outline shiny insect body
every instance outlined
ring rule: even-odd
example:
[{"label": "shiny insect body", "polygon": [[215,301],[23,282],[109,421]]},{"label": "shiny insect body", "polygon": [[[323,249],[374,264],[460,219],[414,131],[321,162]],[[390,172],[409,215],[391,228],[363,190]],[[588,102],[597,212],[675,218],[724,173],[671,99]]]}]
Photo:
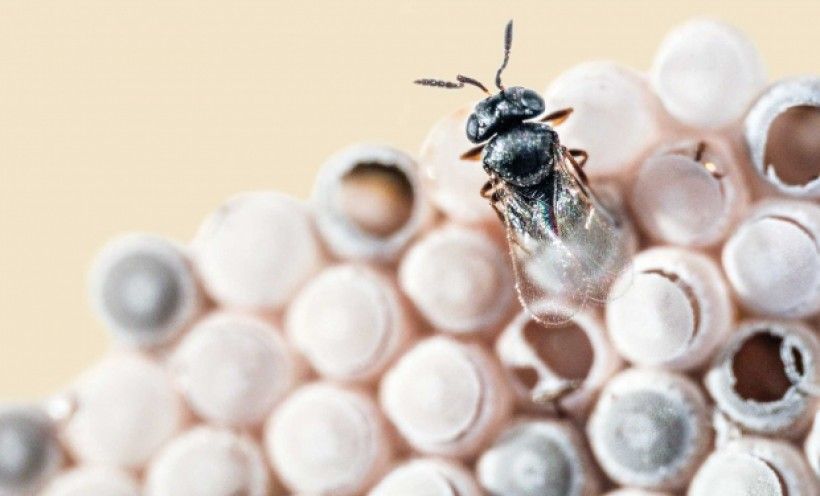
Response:
[{"label": "shiny insect body", "polygon": [[561,109],[539,118],[545,111],[545,101],[535,91],[521,87],[504,87],[500,77],[508,62],[512,39],[512,21],[505,29],[504,59],[496,74],[497,93],[492,95],[480,81],[461,75],[453,82],[435,79],[419,79],[416,84],[445,88],[460,88],[471,84],[489,95],[477,104],[466,125],[467,138],[478,145],[463,154],[462,159],[477,160],[483,156],[483,166],[488,175],[488,181],[481,190],[506,226],[516,277],[516,286],[521,302],[538,321],[548,324],[562,323],[590,301],[606,299],[610,283],[627,268],[628,254],[623,223],[613,210],[605,206],[594,194],[582,169],[587,157],[586,152],[567,148],[561,144],[558,133],[552,129],[570,116],[572,109]]}]

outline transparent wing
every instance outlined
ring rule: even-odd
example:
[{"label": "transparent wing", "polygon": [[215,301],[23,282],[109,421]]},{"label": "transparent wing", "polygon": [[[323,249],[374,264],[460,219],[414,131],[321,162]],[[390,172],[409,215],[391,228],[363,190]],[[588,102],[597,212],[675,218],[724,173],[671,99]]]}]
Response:
[{"label": "transparent wing", "polygon": [[635,237],[626,217],[622,206],[614,191],[605,189],[591,190],[577,165],[571,157],[565,154],[565,159],[558,162],[555,168],[556,180],[554,190],[559,233],[558,238],[575,256],[581,266],[582,277],[588,299],[598,302],[604,302],[617,297],[627,288],[628,284],[619,284],[617,288],[612,286],[616,278],[628,283],[633,278],[631,261],[635,250]]},{"label": "transparent wing", "polygon": [[631,233],[615,209],[607,207],[590,190],[585,179],[568,156],[557,162],[553,175],[550,194],[545,195],[546,200],[532,200],[509,190],[504,205],[504,214],[519,299],[536,320],[547,325],[557,325],[570,320],[576,312],[592,302],[606,301],[613,281],[631,272],[629,262],[631,258]]}]

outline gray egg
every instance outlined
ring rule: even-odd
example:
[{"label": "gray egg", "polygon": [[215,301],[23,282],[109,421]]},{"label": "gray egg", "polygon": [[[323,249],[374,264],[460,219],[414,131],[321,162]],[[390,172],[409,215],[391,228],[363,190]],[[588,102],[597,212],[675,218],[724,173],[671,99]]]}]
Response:
[{"label": "gray egg", "polygon": [[149,332],[167,325],[180,307],[182,294],[181,285],[173,268],[165,261],[151,253],[133,253],[122,258],[112,265],[106,275],[103,285],[103,303],[110,316],[124,328],[132,329],[136,332]]},{"label": "gray egg", "polygon": [[155,236],[135,234],[122,237],[107,244],[98,256],[91,275],[91,294],[98,314],[118,340],[139,346],[153,346],[165,343],[175,337],[194,316],[200,300],[199,289],[187,259],[178,247],[167,240]]},{"label": "gray egg", "polygon": [[597,481],[590,471],[579,438],[569,426],[555,421],[529,421],[520,423],[506,431],[481,457],[477,466],[478,477],[483,488],[494,496],[579,496],[596,493]]},{"label": "gray egg", "polygon": [[628,369],[612,378],[600,396],[587,424],[588,438],[596,458],[604,472],[617,484],[645,489],[676,491],[685,487],[691,475],[710,449],[712,436],[709,408],[698,386],[685,376],[653,369]]},{"label": "gray egg", "polygon": [[0,491],[19,491],[34,487],[48,475],[53,467],[57,451],[57,446],[51,426],[46,416],[38,412],[24,409],[12,409],[0,412]]},{"label": "gray egg", "polygon": [[639,472],[654,472],[665,466],[672,465],[681,457],[688,444],[689,432],[689,423],[684,411],[669,398],[659,393],[647,391],[641,391],[622,396],[613,402],[600,432],[603,442],[608,446],[612,456],[629,469]]}]

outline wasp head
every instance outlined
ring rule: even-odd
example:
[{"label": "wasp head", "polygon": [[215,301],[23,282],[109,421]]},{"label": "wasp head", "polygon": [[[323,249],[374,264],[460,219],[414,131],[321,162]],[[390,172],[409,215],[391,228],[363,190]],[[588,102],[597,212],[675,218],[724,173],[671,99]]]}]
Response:
[{"label": "wasp head", "polygon": [[521,87],[510,87],[502,90],[498,93],[488,97],[477,104],[473,112],[467,120],[466,133],[469,140],[475,143],[479,143],[488,139],[499,130],[510,127],[523,121],[541,114],[544,110],[545,106],[544,100],[535,91]]}]

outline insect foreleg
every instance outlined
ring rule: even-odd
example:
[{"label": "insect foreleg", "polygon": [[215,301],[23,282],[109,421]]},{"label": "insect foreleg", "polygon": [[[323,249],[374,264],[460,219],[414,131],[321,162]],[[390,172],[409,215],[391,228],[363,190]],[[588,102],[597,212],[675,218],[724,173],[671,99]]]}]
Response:
[{"label": "insect foreleg", "polygon": [[470,149],[463,153],[460,157],[463,160],[478,160],[482,152],[486,145],[487,144],[481,144]]},{"label": "insect foreleg", "polygon": [[553,126],[557,126],[564,122],[570,115],[573,111],[573,108],[566,108],[560,110],[554,111],[540,119],[541,122],[547,122]]},{"label": "insect foreleg", "polygon": [[481,196],[486,199],[490,199],[491,195],[493,191],[492,191],[495,185],[491,180],[488,180],[482,187],[480,191]]}]

